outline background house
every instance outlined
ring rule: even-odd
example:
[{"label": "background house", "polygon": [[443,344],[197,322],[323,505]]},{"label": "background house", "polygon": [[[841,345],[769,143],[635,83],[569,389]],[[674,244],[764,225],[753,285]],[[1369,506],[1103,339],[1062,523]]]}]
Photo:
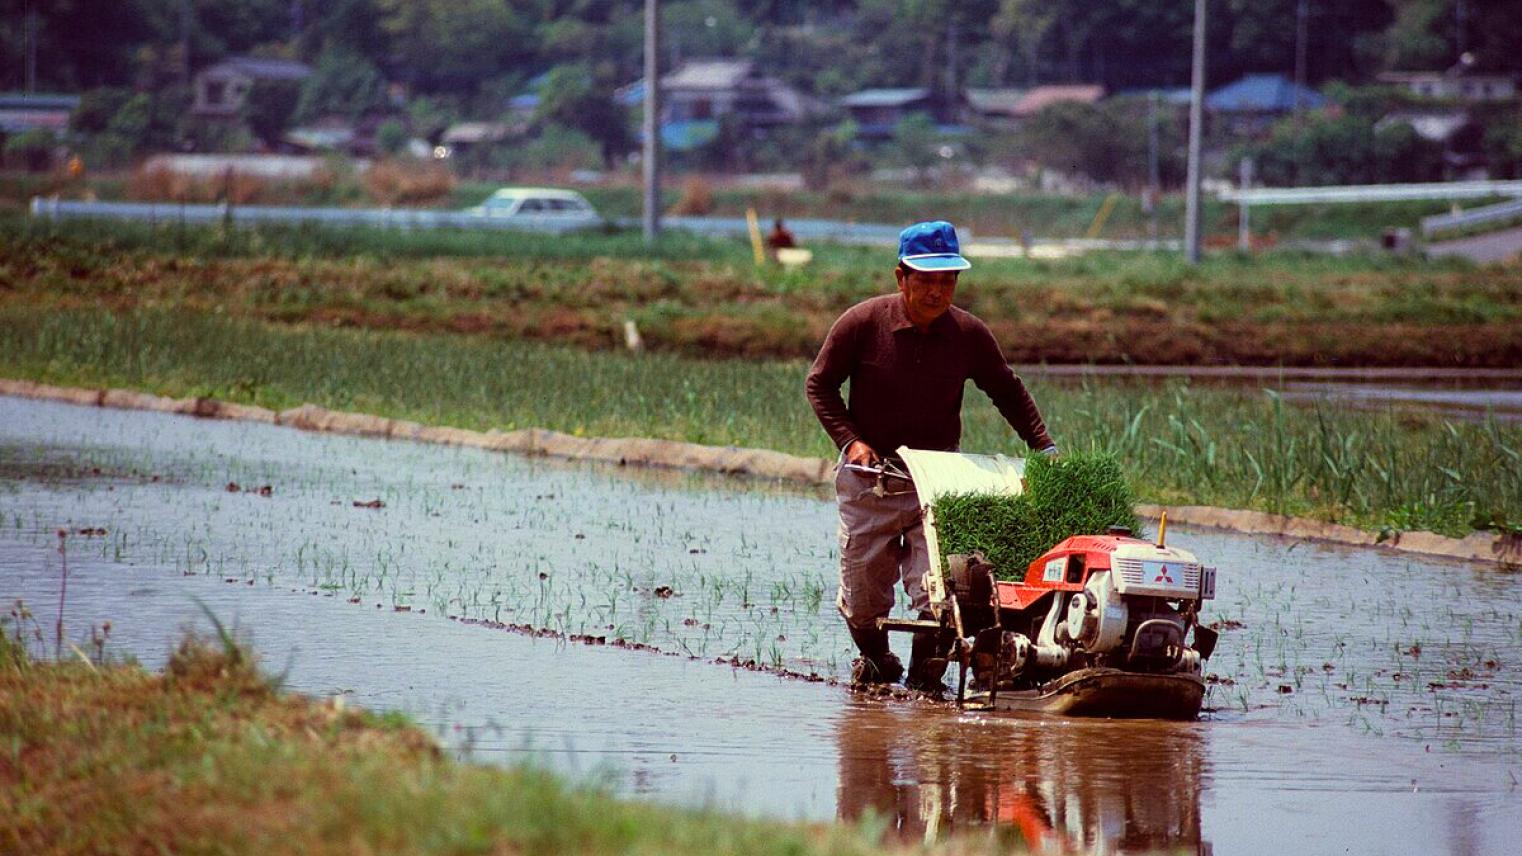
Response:
[{"label": "background house", "polygon": [[1465,110],[1405,110],[1389,113],[1375,124],[1376,133],[1397,124],[1409,125],[1418,137],[1441,145],[1445,180],[1484,180],[1489,178],[1484,128]]},{"label": "background house", "polygon": [[1251,135],[1266,132],[1275,120],[1298,109],[1318,109],[1326,104],[1326,98],[1314,90],[1297,84],[1282,74],[1252,74],[1210,92],[1205,99],[1204,108],[1214,118],[1223,122],[1232,133]]},{"label": "background house", "polygon": [[[720,120],[728,121],[747,134],[800,123],[824,111],[820,102],[773,77],[765,75],[753,60],[709,58],[691,60],[661,77],[661,133],[663,144],[673,151],[688,151],[710,142],[718,136]],[[645,84],[642,79],[617,90],[615,100],[626,107],[637,108],[644,104]]]},{"label": "background house", "polygon": [[16,93],[0,93],[0,136],[14,135],[32,130],[46,130],[60,136],[67,130],[70,115],[79,105],[80,97],[76,95],[47,95]]},{"label": "background house", "polygon": [[1039,86],[1029,90],[1012,108],[1012,117],[1017,120],[1027,118],[1051,105],[1064,102],[1073,102],[1087,104],[1094,104],[1104,97],[1105,91],[1103,86],[1095,84],[1077,84],[1075,85],[1051,85]]},{"label": "background house", "polygon": [[928,115],[939,127],[959,125],[967,111],[963,98],[951,98],[941,91],[927,88],[876,88],[862,90],[843,97],[836,103],[856,122],[858,137],[867,140],[883,140],[893,138],[896,127],[902,120],[916,114]]},{"label": "background house", "polygon": [[1024,88],[967,88],[964,93],[970,108],[975,117],[985,125],[996,127],[1009,127],[1015,124],[1016,108],[1029,90]]},{"label": "background house", "polygon": [[451,155],[464,155],[478,148],[497,145],[511,138],[518,129],[512,123],[502,122],[464,121],[450,125],[441,135],[439,142]]},{"label": "background house", "polygon": [[1378,75],[1377,80],[1383,83],[1402,87],[1416,96],[1436,99],[1470,101],[1493,101],[1507,99],[1517,95],[1516,82],[1512,77],[1504,75],[1470,74],[1465,73],[1392,71]]},{"label": "background house", "polygon": [[717,120],[728,115],[749,128],[763,128],[798,123],[817,110],[817,105],[808,97],[776,79],[763,75],[754,62],[740,59],[701,59],[689,61],[662,77],[662,122]]},{"label": "background house", "polygon": [[256,83],[267,81],[285,81],[298,82],[311,75],[311,68],[303,63],[291,60],[253,57],[232,57],[200,70],[194,77],[192,114],[209,118],[220,117],[234,118],[241,115],[250,92]]}]

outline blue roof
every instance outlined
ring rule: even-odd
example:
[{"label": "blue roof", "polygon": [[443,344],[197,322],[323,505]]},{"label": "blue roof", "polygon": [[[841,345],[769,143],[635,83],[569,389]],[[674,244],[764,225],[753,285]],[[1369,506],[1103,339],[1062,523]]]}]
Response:
[{"label": "blue roof", "polygon": [[225,71],[234,71],[256,79],[267,80],[302,80],[311,74],[311,67],[299,61],[276,58],[244,56],[232,56],[203,69],[201,73],[215,73]]},{"label": "blue roof", "polygon": [[643,80],[639,80],[620,89],[615,92],[614,99],[620,105],[630,107],[641,105],[644,101],[645,91],[645,85]]},{"label": "blue roof", "polygon": [[1255,74],[1245,76],[1237,81],[1217,89],[1206,97],[1205,106],[1212,111],[1223,112],[1287,112],[1296,109],[1296,93],[1299,92],[1299,107],[1315,108],[1323,106],[1327,100],[1323,96],[1310,88],[1298,86],[1288,78],[1279,74]]},{"label": "blue roof", "polygon": [[930,95],[930,90],[923,88],[881,88],[862,90],[841,98],[839,104],[844,107],[887,107],[904,106],[926,98]]},{"label": "blue roof", "polygon": [[677,152],[688,151],[698,148],[716,138],[719,132],[719,122],[711,120],[670,121],[663,124],[660,131],[662,144],[666,149]]}]

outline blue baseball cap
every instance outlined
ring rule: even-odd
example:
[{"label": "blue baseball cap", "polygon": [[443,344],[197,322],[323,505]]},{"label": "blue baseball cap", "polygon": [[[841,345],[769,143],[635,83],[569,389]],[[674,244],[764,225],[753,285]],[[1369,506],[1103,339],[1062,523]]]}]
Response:
[{"label": "blue baseball cap", "polygon": [[971,268],[970,262],[961,255],[955,230],[951,223],[944,221],[929,221],[913,224],[900,233],[899,261],[908,267],[920,271],[961,271]]}]

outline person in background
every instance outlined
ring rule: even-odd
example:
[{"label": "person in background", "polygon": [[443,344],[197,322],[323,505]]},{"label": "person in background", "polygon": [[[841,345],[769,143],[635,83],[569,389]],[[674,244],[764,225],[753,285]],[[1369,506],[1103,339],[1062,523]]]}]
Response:
[{"label": "person in background", "polygon": [[775,259],[777,249],[795,248],[797,244],[794,234],[787,229],[782,219],[778,218],[774,220],[773,228],[766,238],[767,247]]}]

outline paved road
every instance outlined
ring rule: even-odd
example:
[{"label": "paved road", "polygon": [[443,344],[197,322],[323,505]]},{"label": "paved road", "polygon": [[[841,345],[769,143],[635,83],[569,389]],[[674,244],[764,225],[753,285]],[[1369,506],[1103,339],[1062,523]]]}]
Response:
[{"label": "paved road", "polygon": [[1488,263],[1514,261],[1522,257],[1522,226],[1488,234],[1428,245],[1426,252],[1429,258],[1452,256],[1463,256],[1479,263]]}]

